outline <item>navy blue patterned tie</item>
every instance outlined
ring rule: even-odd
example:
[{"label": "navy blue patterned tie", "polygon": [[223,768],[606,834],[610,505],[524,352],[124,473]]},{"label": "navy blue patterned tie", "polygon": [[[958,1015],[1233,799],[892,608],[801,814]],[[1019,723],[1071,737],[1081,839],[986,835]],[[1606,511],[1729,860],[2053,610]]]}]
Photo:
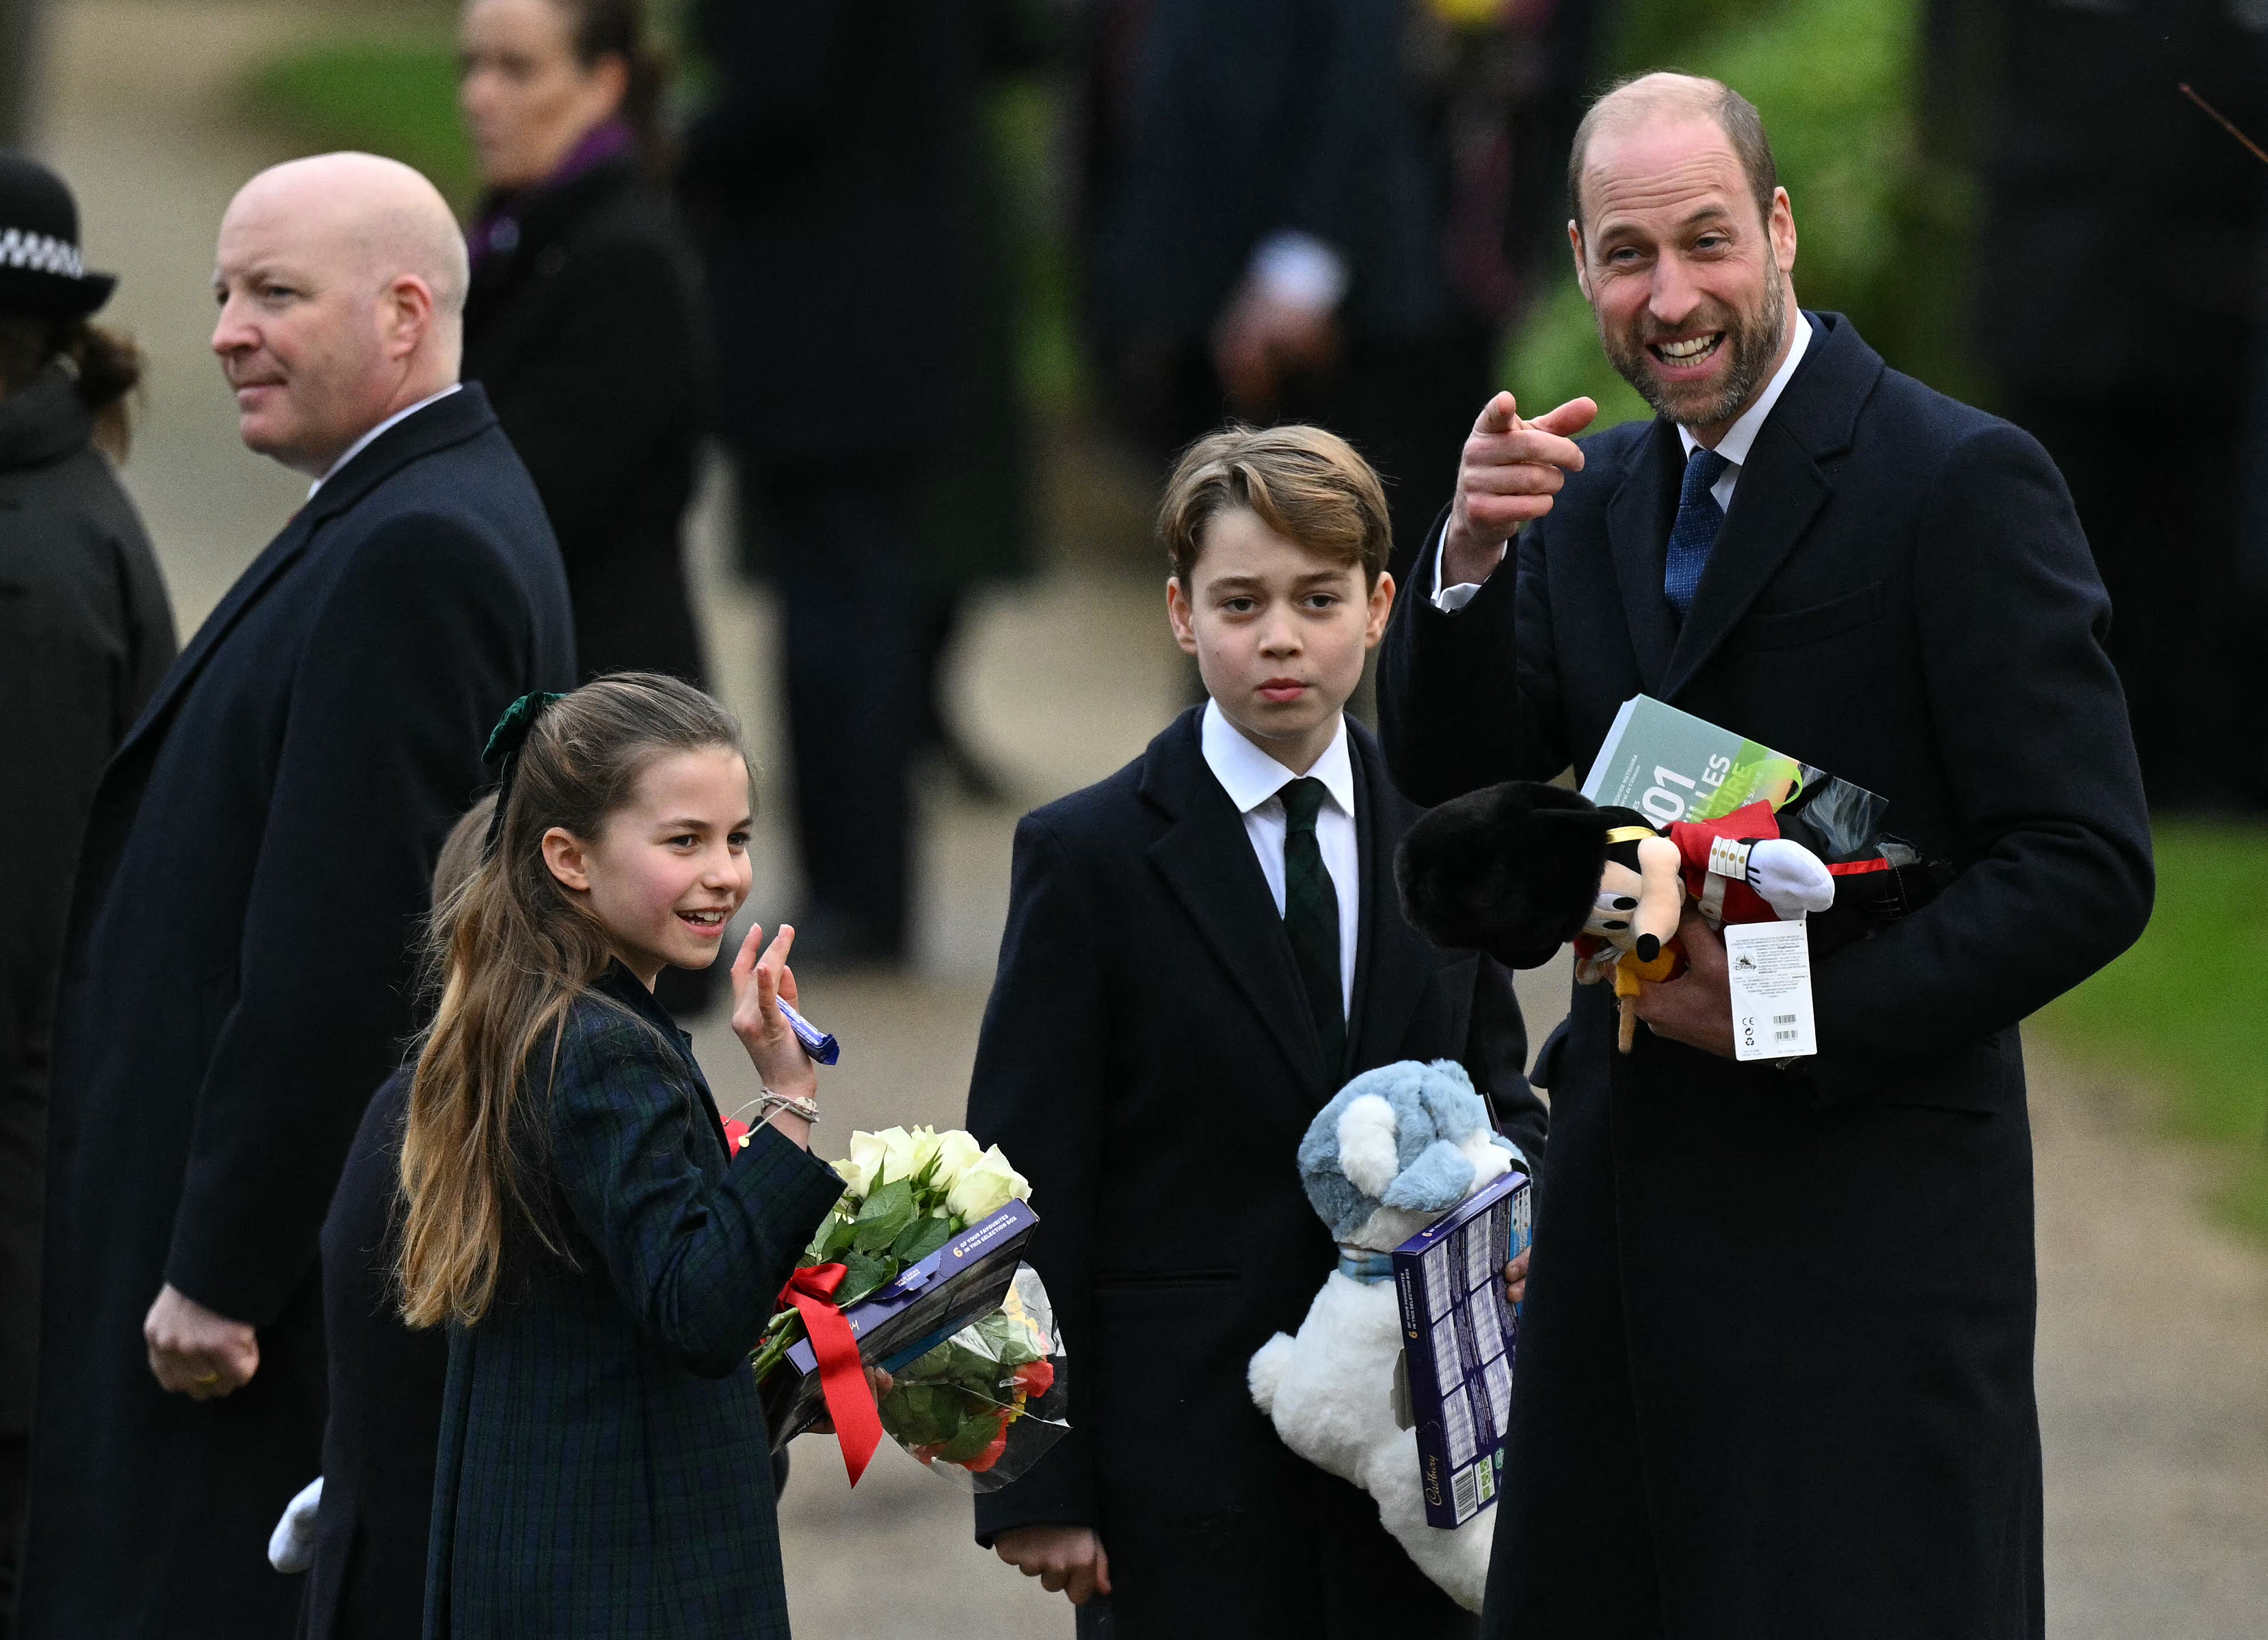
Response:
[{"label": "navy blue patterned tie", "polygon": [[1319,779],[1305,777],[1288,782],[1279,791],[1286,819],[1285,922],[1302,985],[1321,1040],[1329,1076],[1336,1081],[1344,1057],[1346,1034],[1342,993],[1339,905],[1335,885],[1321,857],[1315,826],[1326,789]]},{"label": "navy blue patterned tie", "polygon": [[1683,477],[1677,512],[1668,542],[1665,572],[1665,595],[1681,618],[1690,612],[1698,585],[1726,517],[1711,490],[1732,463],[1713,451],[1697,446],[1690,455]]}]

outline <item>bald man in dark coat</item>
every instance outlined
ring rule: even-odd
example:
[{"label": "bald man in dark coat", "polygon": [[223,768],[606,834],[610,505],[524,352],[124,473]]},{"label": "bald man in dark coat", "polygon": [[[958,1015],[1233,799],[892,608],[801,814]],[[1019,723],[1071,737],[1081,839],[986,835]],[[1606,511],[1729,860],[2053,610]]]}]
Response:
[{"label": "bald man in dark coat", "polygon": [[221,227],[215,346],[237,398],[245,442],[319,481],[310,498],[207,619],[126,739],[97,792],[73,896],[56,1033],[41,1366],[22,1631],[35,1640],[281,1640],[293,1630],[300,1588],[266,1564],[266,1540],[285,1503],[318,1472],[324,1415],[318,1233],[359,1117],[412,1027],[412,953],[440,840],[486,779],[481,752],[496,717],[519,693],[573,683],[572,629],[563,576],[541,501],[478,388],[456,386],[465,252],[442,200],[416,172],[369,156],[340,155],[281,165],[246,185]]}]

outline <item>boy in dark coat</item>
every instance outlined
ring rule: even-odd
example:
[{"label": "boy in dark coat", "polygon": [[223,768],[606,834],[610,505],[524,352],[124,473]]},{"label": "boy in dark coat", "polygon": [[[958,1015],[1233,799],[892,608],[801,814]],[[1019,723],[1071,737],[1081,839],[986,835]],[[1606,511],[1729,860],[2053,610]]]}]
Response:
[{"label": "boy in dark coat", "polygon": [[1470,1634],[1473,1622],[1421,1576],[1381,1527],[1370,1498],[1289,1453],[1250,1399],[1246,1364],[1272,1332],[1294,1331],[1336,1254],[1299,1184],[1294,1151],[1312,1116],[1353,1073],[1404,1058],[1462,1061],[1527,1156],[1540,1154],[1544,1112],[1523,1077],[1525,1038],[1507,974],[1486,959],[1433,949],[1401,920],[1392,875],[1395,844],[1418,812],[1389,785],[1376,742],[1341,711],[1392,607],[1386,505],[1377,477],[1340,438],[1308,427],[1225,430],[1191,448],[1169,484],[1160,524],[1174,563],[1167,599],[1177,641],[1198,659],[1211,702],[1181,717],[1118,775],[1027,816],[1018,830],[1010,916],[972,1082],[968,1126],[1029,1175],[1042,1223],[1032,1257],[1057,1305],[1072,1367],[1072,1431],[1022,1481],[976,1501],[977,1539],[1080,1606],[1081,1633],[1415,1636]]}]

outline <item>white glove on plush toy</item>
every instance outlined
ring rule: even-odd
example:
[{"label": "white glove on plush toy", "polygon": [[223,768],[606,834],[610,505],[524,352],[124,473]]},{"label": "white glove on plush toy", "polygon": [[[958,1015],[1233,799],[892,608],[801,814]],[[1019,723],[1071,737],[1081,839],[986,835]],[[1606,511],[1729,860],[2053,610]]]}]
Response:
[{"label": "white glove on plush toy", "polygon": [[1495,1524],[1493,1511],[1483,1511],[1454,1530],[1432,1526],[1425,1518],[1416,1432],[1398,1427],[1391,1401],[1395,1369],[1403,1344],[1398,1299],[1389,1270],[1375,1275],[1365,1269],[1436,1220],[1526,1158],[1489,1125],[1485,1106],[1460,1064],[1410,1061],[1374,1069],[1349,1083],[1314,1119],[1298,1152],[1304,1188],[1342,1249],[1341,1267],[1326,1279],[1295,1336],[1277,1333],[1250,1359],[1248,1379],[1255,1400],[1291,1451],[1365,1489],[1379,1503],[1381,1521],[1424,1573],[1469,1611],[1481,1609]]},{"label": "white glove on plush toy", "polygon": [[1823,913],[1834,905],[1836,881],[1825,864],[1809,849],[1787,838],[1761,840],[1749,846],[1746,880],[1783,921],[1792,921],[1805,912]]},{"label": "white glove on plush toy", "polygon": [[320,1475],[299,1491],[287,1504],[272,1533],[268,1550],[271,1566],[279,1572],[292,1573],[305,1572],[312,1564],[314,1552],[316,1523],[323,1482]]}]

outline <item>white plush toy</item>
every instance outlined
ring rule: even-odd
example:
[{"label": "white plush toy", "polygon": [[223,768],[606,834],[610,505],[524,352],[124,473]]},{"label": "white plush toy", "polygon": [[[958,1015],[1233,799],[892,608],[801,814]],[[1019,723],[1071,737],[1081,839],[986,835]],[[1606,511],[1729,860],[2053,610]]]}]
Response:
[{"label": "white plush toy", "polygon": [[1303,1186],[1341,1248],[1340,1264],[1319,1291],[1295,1337],[1278,1333],[1253,1356],[1248,1371],[1251,1394],[1291,1451],[1366,1490],[1378,1502],[1382,1523],[1425,1574],[1468,1610],[1481,1609],[1496,1517],[1484,1510],[1454,1530],[1432,1526],[1425,1519],[1415,1430],[1398,1427],[1392,1390],[1403,1341],[1398,1302],[1387,1254],[1509,1169],[1528,1171],[1525,1158],[1490,1125],[1485,1105],[1456,1063],[1405,1061],[1366,1072],[1348,1084],[1314,1118],[1298,1151]]}]

